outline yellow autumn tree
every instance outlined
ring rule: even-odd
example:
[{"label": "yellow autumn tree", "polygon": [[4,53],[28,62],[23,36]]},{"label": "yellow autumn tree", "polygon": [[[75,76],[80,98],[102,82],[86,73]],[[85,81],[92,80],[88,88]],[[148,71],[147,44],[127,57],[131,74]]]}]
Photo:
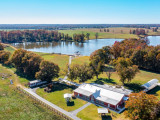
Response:
[{"label": "yellow autumn tree", "polygon": [[157,119],[157,115],[155,109],[157,107],[158,101],[157,97],[153,95],[149,95],[143,92],[139,92],[141,93],[134,93],[130,94],[129,99],[130,100],[126,101],[126,109],[127,109],[125,113],[126,117],[128,117],[132,119],[133,120],[155,120]]}]

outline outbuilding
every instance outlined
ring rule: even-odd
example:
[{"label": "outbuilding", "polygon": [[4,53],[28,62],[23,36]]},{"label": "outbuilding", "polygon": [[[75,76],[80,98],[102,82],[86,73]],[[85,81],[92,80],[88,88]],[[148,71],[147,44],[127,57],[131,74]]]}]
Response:
[{"label": "outbuilding", "polygon": [[154,88],[158,85],[159,81],[160,80],[154,79],[153,79],[149,81],[141,86],[146,89],[143,90],[146,92]]}]

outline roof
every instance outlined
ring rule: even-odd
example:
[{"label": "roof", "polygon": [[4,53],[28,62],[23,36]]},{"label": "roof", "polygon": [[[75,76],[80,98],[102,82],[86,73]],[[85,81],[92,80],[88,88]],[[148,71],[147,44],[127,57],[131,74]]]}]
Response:
[{"label": "roof", "polygon": [[38,82],[42,82],[39,80],[33,80],[35,81],[31,81],[28,83],[33,84]]},{"label": "roof", "polygon": [[109,90],[102,88],[101,87],[90,84],[83,84],[79,86],[80,87],[73,91],[80,93],[84,95],[87,94],[87,96],[93,95],[95,99],[96,98],[98,100],[102,101],[115,105],[120,101],[121,101],[121,100],[124,96],[124,94],[123,94]]},{"label": "roof", "polygon": [[73,91],[87,96],[89,96],[93,94],[93,93],[89,91],[79,88],[78,88]]},{"label": "roof", "polygon": [[158,85],[156,84],[160,81],[156,79],[153,79],[151,80],[141,86],[147,89],[154,88],[152,86]]},{"label": "roof", "polygon": [[134,91],[130,90],[123,88],[117,88],[114,86],[109,85],[105,84],[106,85],[101,85],[93,83],[91,84],[102,88],[116,92],[126,95],[127,95],[127,96],[133,92]]},{"label": "roof", "polygon": [[65,95],[64,93],[64,98],[71,98],[73,96],[71,94],[67,93]]},{"label": "roof", "polygon": [[107,102],[105,103],[109,103],[113,105],[117,105],[119,102],[120,101],[116,100],[103,96],[99,96],[101,97],[97,97],[96,99],[102,101]]},{"label": "roof", "polygon": [[98,108],[98,113],[108,113],[108,109],[104,108]]}]

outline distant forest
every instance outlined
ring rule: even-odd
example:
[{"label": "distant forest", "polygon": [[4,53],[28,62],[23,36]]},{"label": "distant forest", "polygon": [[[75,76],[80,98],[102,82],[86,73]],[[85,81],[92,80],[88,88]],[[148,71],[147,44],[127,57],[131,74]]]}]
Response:
[{"label": "distant forest", "polygon": [[86,37],[88,39],[89,39],[89,35],[91,34],[87,33],[86,35],[82,33],[83,34],[74,34],[73,36],[69,36],[68,34],[61,33],[57,31],[45,30],[14,30],[12,31],[0,31],[0,38],[1,42],[6,43],[14,43],[19,42],[17,43],[26,42],[48,42],[57,41],[55,42],[62,41],[67,41],[84,42]]},{"label": "distant forest", "polygon": [[0,29],[40,29],[55,30],[71,29],[82,28],[102,28],[117,27],[124,27],[139,28],[143,28],[156,27],[160,27],[160,24],[0,24]]}]

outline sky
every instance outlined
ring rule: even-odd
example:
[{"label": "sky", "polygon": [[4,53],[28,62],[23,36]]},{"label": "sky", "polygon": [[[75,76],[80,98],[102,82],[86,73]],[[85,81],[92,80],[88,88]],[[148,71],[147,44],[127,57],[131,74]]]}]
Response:
[{"label": "sky", "polygon": [[160,0],[0,0],[0,24],[160,24]]}]

